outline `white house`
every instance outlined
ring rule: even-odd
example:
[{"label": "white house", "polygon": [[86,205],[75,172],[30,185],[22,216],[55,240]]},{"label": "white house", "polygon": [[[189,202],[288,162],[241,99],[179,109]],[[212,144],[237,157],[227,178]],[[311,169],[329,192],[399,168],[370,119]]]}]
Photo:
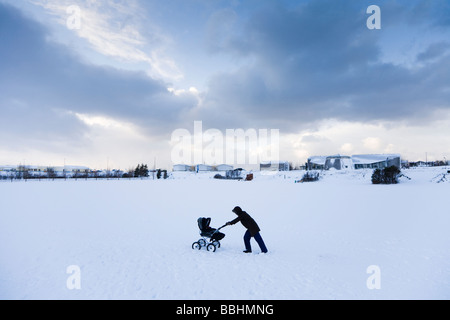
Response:
[{"label": "white house", "polygon": [[289,162],[285,161],[273,162],[267,161],[269,162],[260,162],[260,171],[289,171]]},{"label": "white house", "polygon": [[181,164],[177,164],[173,166],[173,171],[176,172],[184,172],[189,171],[191,170],[191,166],[189,165]]},{"label": "white house", "polygon": [[196,167],[196,172],[203,172],[212,171],[213,167],[209,165],[202,164],[198,164]]}]

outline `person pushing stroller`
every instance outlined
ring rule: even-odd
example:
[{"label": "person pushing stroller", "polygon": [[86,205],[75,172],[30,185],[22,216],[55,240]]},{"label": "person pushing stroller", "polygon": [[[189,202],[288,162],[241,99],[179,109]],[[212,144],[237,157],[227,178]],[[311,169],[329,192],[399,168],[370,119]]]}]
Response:
[{"label": "person pushing stroller", "polygon": [[247,253],[251,253],[252,251],[250,241],[252,236],[256,241],[260,248],[262,253],[267,253],[268,251],[262,238],[260,234],[260,229],[255,221],[248,213],[244,211],[237,205],[232,211],[237,215],[237,218],[233,220],[226,223],[227,226],[236,224],[237,222],[241,222],[242,224],[247,230],[244,235],[244,242],[246,250],[242,252]]}]

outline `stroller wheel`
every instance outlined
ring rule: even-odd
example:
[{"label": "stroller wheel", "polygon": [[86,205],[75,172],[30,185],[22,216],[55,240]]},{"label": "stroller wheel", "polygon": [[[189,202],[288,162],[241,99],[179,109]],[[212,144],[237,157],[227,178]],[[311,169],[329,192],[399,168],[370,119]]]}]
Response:
[{"label": "stroller wheel", "polygon": [[204,239],[200,239],[198,242],[202,247],[206,246],[206,241]]},{"label": "stroller wheel", "polygon": [[201,248],[201,244],[198,242],[194,242],[192,245],[192,249],[196,249],[200,250]]},{"label": "stroller wheel", "polygon": [[221,246],[219,241],[218,240],[214,240],[216,241],[213,241],[213,243],[217,248],[221,248],[219,247]]},{"label": "stroller wheel", "polygon": [[207,251],[210,251],[215,252],[216,250],[216,246],[212,243],[211,243],[207,245]]}]

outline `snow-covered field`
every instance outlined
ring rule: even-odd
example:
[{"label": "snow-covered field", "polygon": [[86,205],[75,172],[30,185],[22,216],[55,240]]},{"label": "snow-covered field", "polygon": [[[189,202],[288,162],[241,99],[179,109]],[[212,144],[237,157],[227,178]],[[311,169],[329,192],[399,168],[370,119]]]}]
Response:
[{"label": "snow-covered field", "polygon": [[[0,182],[0,299],[406,299],[450,299],[450,213],[449,204],[450,182],[436,178],[450,168],[421,168],[402,171],[412,180],[404,179],[397,185],[371,185],[369,171],[325,172],[319,182],[295,183],[302,176],[303,172],[291,172],[274,176],[262,176],[257,172],[252,182],[215,180],[208,175],[179,174],[170,180],[50,181]],[[230,211],[237,204],[256,219],[270,253],[261,256],[257,244],[252,240],[254,253],[242,254],[244,229],[240,224],[224,228],[225,237],[221,242],[223,246],[214,253],[190,249],[198,237],[197,217],[212,217],[212,227],[218,227],[236,216]],[[380,285],[379,289],[369,289],[367,280]],[[70,284],[79,281],[81,288],[69,290]]]}]

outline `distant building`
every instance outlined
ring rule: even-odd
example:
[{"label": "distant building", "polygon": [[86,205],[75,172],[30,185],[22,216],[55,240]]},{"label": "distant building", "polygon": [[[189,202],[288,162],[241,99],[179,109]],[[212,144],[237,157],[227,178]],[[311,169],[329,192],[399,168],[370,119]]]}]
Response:
[{"label": "distant building", "polygon": [[0,178],[13,178],[17,173],[17,166],[0,166]]},{"label": "distant building", "polygon": [[89,174],[92,170],[88,167],[82,166],[75,166],[65,165],[67,166],[55,167],[50,168],[53,169],[56,174],[57,175],[63,177],[70,177]]},{"label": "distant building", "polygon": [[289,162],[285,161],[276,162],[272,162],[268,161],[270,162],[261,162],[260,165],[260,171],[289,171]]},{"label": "distant building", "polygon": [[70,177],[83,175],[87,175],[91,172],[90,168],[83,166],[44,166],[22,165],[15,166],[0,166],[0,172],[7,172],[11,173],[13,172],[23,176],[26,175],[35,178],[52,176],[59,177]]},{"label": "distant building", "polygon": [[368,168],[370,169],[383,168],[391,166],[401,167],[401,156],[398,154],[368,154],[366,155],[362,155],[344,156],[340,155],[326,156],[315,156],[308,158],[308,161],[306,165],[307,170],[325,170],[334,169],[339,170],[362,169]]},{"label": "distant building", "polygon": [[13,172],[17,171],[17,166],[0,166],[0,172]]},{"label": "distant building", "polygon": [[193,166],[182,164],[177,164],[173,166],[173,171],[176,172],[185,172],[189,171],[202,172],[217,171],[221,171],[225,172],[231,170],[233,170],[233,166],[224,164],[213,166],[204,164],[200,164]]},{"label": "distant building", "polygon": [[328,156],[325,161],[324,168],[325,170],[334,169],[340,170],[353,169],[353,166],[352,159],[348,156],[334,155],[336,156]]},{"label": "distant building", "polygon": [[396,166],[397,168],[401,168],[401,156],[398,154],[370,154],[366,155],[353,155],[352,158],[354,169],[363,169],[367,168],[372,169],[381,169],[392,166]]},{"label": "distant building", "polygon": [[213,167],[209,165],[202,164],[198,164],[196,167],[196,172],[205,172],[212,171],[213,169]]},{"label": "distant building", "polygon": [[323,170],[325,169],[325,165],[327,158],[327,156],[313,156],[309,158],[308,157],[307,166],[307,170]]},{"label": "distant building", "polygon": [[182,172],[191,171],[191,166],[189,165],[181,164],[177,164],[173,166],[173,171],[176,172]]}]

